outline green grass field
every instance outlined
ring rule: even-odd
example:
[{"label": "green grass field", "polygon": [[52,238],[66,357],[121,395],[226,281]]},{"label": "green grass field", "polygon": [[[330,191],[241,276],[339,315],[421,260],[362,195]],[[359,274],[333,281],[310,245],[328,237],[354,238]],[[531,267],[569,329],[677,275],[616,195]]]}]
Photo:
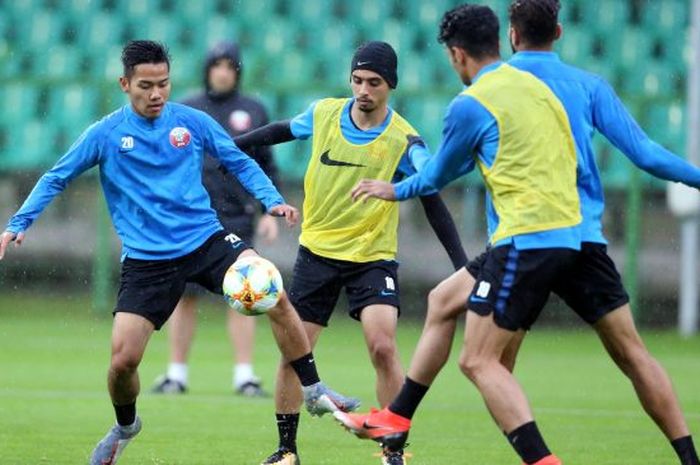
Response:
[{"label": "green grass field", "polygon": [[[90,451],[113,422],[113,413],[106,390],[106,371],[109,359],[110,319],[90,312],[87,298],[19,294],[4,289],[0,299],[0,465],[85,464]],[[550,446],[569,465],[675,465],[673,450],[640,408],[628,382],[616,370],[590,331],[582,327],[580,331],[535,330],[526,341],[516,373],[528,393],[539,423]],[[150,464],[258,464],[276,445],[273,400],[247,400],[234,396],[230,391],[231,359],[223,322],[223,309],[209,306],[202,312],[190,366],[191,392],[183,397],[160,397],[144,393],[137,405],[145,425],[141,434],[126,450],[119,463],[123,465]],[[409,464],[518,464],[516,457],[488,415],[477,392],[460,373],[454,361],[457,352],[453,350],[453,358],[431,390],[415,418],[409,449],[414,455]],[[342,315],[337,315],[315,351],[322,377],[336,389],[361,397],[364,410],[375,404],[373,375],[358,326]],[[378,464],[377,445],[351,437],[328,417],[317,419],[302,413],[299,447],[303,464]],[[671,333],[645,333],[647,344],[671,374],[692,430],[700,435],[700,339],[683,340]],[[278,355],[265,319],[260,319],[256,357],[257,370],[271,389]],[[155,334],[140,369],[144,391],[164,368],[167,358],[165,334]],[[407,363],[421,330],[417,323],[405,322],[399,334],[402,359]]]}]

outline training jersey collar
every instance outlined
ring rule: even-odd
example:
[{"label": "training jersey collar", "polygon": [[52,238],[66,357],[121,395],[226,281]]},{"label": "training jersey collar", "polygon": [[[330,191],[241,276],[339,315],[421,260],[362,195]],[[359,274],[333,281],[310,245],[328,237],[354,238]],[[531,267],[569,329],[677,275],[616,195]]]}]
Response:
[{"label": "training jersey collar", "polygon": [[393,112],[392,108],[387,104],[387,114],[384,120],[378,125],[370,128],[364,129],[359,128],[355,122],[352,118],[351,113],[352,106],[355,102],[355,98],[351,97],[344,107],[343,109],[342,118],[346,119],[356,130],[362,132],[373,131],[377,130],[382,131],[387,127],[391,119]]},{"label": "training jersey collar", "polygon": [[128,120],[144,128],[153,129],[161,127],[166,123],[167,117],[170,111],[170,104],[166,102],[160,115],[156,118],[147,118],[136,113],[130,103],[125,106],[125,110]]},{"label": "training jersey collar", "polygon": [[511,60],[530,59],[537,59],[542,60],[542,59],[554,61],[561,61],[557,53],[552,51],[519,51],[512,56]]},{"label": "training jersey collar", "polygon": [[476,83],[481,76],[496,69],[502,65],[504,63],[500,60],[497,61],[483,67],[472,80],[472,85]]}]

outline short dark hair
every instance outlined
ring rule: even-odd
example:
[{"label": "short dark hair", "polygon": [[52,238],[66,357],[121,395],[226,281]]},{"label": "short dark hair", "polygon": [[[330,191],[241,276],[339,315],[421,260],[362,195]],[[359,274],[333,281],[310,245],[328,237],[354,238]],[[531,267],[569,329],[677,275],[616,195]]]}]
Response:
[{"label": "short dark hair", "polygon": [[140,64],[149,63],[153,64],[166,63],[170,69],[170,59],[167,47],[163,43],[147,40],[132,40],[127,43],[122,50],[121,59],[123,66],[124,76],[129,77],[133,75],[135,67]]},{"label": "short dark hair", "polygon": [[514,0],[509,7],[509,17],[511,25],[522,37],[525,42],[533,46],[541,46],[549,44],[555,40],[558,21],[558,14],[561,6],[559,0]]},{"label": "short dark hair", "polygon": [[499,21],[493,10],[487,6],[464,4],[448,11],[443,15],[438,36],[438,42],[450,47],[456,46],[463,49],[471,56],[477,59],[481,59],[485,57],[499,57]]}]

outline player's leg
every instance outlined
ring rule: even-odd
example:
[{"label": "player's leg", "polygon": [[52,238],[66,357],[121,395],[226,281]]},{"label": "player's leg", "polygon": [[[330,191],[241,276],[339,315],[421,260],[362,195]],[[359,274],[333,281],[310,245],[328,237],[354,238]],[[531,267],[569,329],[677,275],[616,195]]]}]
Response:
[{"label": "player's leg", "polygon": [[[367,263],[344,263],[341,267],[342,281],[346,289],[351,317],[361,322],[366,344],[376,375],[376,393],[380,406],[385,407],[393,399],[400,390],[404,376],[396,343],[396,332],[400,309],[398,278],[398,263],[394,261],[379,260]],[[383,447],[381,460],[383,465],[405,465],[403,448],[395,448]]]},{"label": "player's leg", "polygon": [[444,280],[431,290],[428,297],[428,307],[424,327],[411,361],[407,376],[412,380],[425,386],[430,386],[448,359],[458,319],[466,310],[467,299],[472,290],[475,280],[466,268],[462,268]]},{"label": "player's leg", "polygon": [[262,389],[261,381],[255,374],[253,368],[253,350],[255,337],[256,319],[245,316],[234,311],[228,311],[227,329],[234,354],[233,383],[234,390],[239,394],[249,397],[265,397],[269,395]]},{"label": "player's leg", "polygon": [[141,430],[141,422],[136,413],[136,399],[140,390],[140,383],[137,369],[143,356],[148,341],[154,330],[159,330],[172,313],[184,290],[189,263],[188,256],[174,261],[154,261],[126,259],[122,264],[120,285],[113,326],[112,339],[112,352],[108,376],[108,388],[115,411],[117,423],[96,446],[91,454],[90,465],[114,465],[125,446]]},{"label": "player's leg", "polygon": [[[375,439],[390,436],[394,437],[393,444],[397,445],[407,438],[411,420],[420,403],[434,380],[448,359],[450,352],[458,317],[466,311],[466,303],[475,281],[470,273],[463,267],[444,280],[431,290],[428,297],[428,306],[425,324],[413,356],[405,379],[398,394],[386,408],[366,414],[347,414],[339,413],[335,415],[336,419],[348,429],[360,437]],[[475,268],[480,263],[478,259],[474,261]],[[372,429],[365,429],[366,424],[372,425]]]},{"label": "player's leg", "polygon": [[396,332],[398,317],[398,308],[388,305],[376,304],[365,307],[360,314],[363,331],[370,358],[376,373],[376,393],[379,404],[384,408],[395,397],[401,387],[403,377],[403,373],[396,343]]},{"label": "player's leg", "polygon": [[532,413],[524,393],[511,373],[501,362],[505,349],[513,339],[515,332],[498,326],[494,321],[492,314],[483,316],[469,310],[467,314],[463,348],[459,360],[460,369],[478,388],[489,410],[498,424],[500,429],[504,431],[511,431],[524,424],[533,421]]},{"label": "player's leg", "polygon": [[[154,329],[154,324],[142,316],[131,313],[120,312],[115,314],[112,335],[112,352],[110,366],[108,374],[108,385],[111,398],[115,407],[134,404],[140,390],[140,384],[137,370],[142,358],[148,341]],[[120,411],[117,411],[117,419],[119,424],[130,424],[120,420]],[[133,420],[132,416],[127,412],[123,414],[131,416],[125,420]]]},{"label": "player's leg", "polygon": [[526,333],[525,329],[520,329],[515,332],[510,342],[505,348],[500,361],[505,368],[512,373],[515,367],[517,357],[525,337]]},{"label": "player's leg", "polygon": [[140,385],[137,370],[144,353],[146,345],[154,329],[153,324],[142,316],[130,313],[116,313],[114,320],[112,339],[112,352],[110,366],[108,374],[108,388],[115,411],[117,422],[97,445],[93,451],[90,461],[90,465],[97,465],[114,464],[130,440],[138,434],[141,428],[141,422],[136,413],[136,399],[139,393]]},{"label": "player's leg", "polygon": [[578,252],[562,249],[517,250],[512,246],[504,246],[491,249],[477,278],[474,290],[469,299],[464,345],[460,358],[460,368],[479,390],[491,415],[514,449],[526,464],[560,464],[559,460],[551,454],[535,422],[523,389],[503,362],[508,346],[514,347],[519,329],[529,327],[535,322],[551,291],[559,280],[565,279],[574,265]]},{"label": "player's leg", "polygon": [[647,413],[656,423],[671,443],[678,456],[682,465],[698,465],[700,462],[677,397],[673,389],[671,381],[665,370],[649,352],[636,330],[629,305],[625,305],[609,313],[595,323],[594,327],[607,351],[621,370],[630,380],[643,407]]},{"label": "player's leg", "polygon": [[168,321],[167,326],[170,360],[166,374],[157,379],[152,389],[152,393],[177,394],[186,393],[188,382],[188,358],[196,327],[198,298],[196,292],[191,289],[200,286],[193,284],[188,284],[185,292]]},{"label": "player's leg", "polygon": [[[290,299],[296,311],[300,315],[311,346],[313,348],[323,328],[327,325],[338,298],[341,286],[338,274],[333,262],[317,256],[300,246],[293,273],[293,280],[289,292]],[[277,449],[262,464],[293,465],[298,462],[297,443],[297,432],[300,408],[303,397],[299,382],[291,366],[286,360],[282,359],[278,370],[275,388],[276,417],[279,441]]]},{"label": "player's leg", "polygon": [[[278,366],[275,388],[275,411],[278,433],[278,448],[261,463],[267,465],[271,464],[280,465],[294,465],[298,463],[297,434],[300,416],[300,409],[304,399],[301,385],[298,377],[290,364],[283,358]],[[307,322],[303,323],[312,351],[322,330],[323,326]]]},{"label": "player's leg", "polygon": [[636,329],[629,304],[629,299],[619,274],[603,243],[582,243],[582,249],[573,272],[572,278],[562,283],[556,291],[582,319],[593,326],[611,357],[630,380],[643,407],[671,442],[683,465],[698,465],[697,454],[670,380],[662,366],[651,356]]}]

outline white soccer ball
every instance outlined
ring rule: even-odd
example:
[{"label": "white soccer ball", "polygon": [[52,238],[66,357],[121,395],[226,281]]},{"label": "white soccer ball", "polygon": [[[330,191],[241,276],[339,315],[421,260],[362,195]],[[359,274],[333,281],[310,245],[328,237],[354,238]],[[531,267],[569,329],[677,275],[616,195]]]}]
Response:
[{"label": "white soccer ball", "polygon": [[243,315],[258,315],[266,313],[277,304],[283,291],[283,283],[279,271],[273,263],[259,256],[249,256],[240,259],[230,266],[225,275],[222,286],[224,297],[230,307]]}]

